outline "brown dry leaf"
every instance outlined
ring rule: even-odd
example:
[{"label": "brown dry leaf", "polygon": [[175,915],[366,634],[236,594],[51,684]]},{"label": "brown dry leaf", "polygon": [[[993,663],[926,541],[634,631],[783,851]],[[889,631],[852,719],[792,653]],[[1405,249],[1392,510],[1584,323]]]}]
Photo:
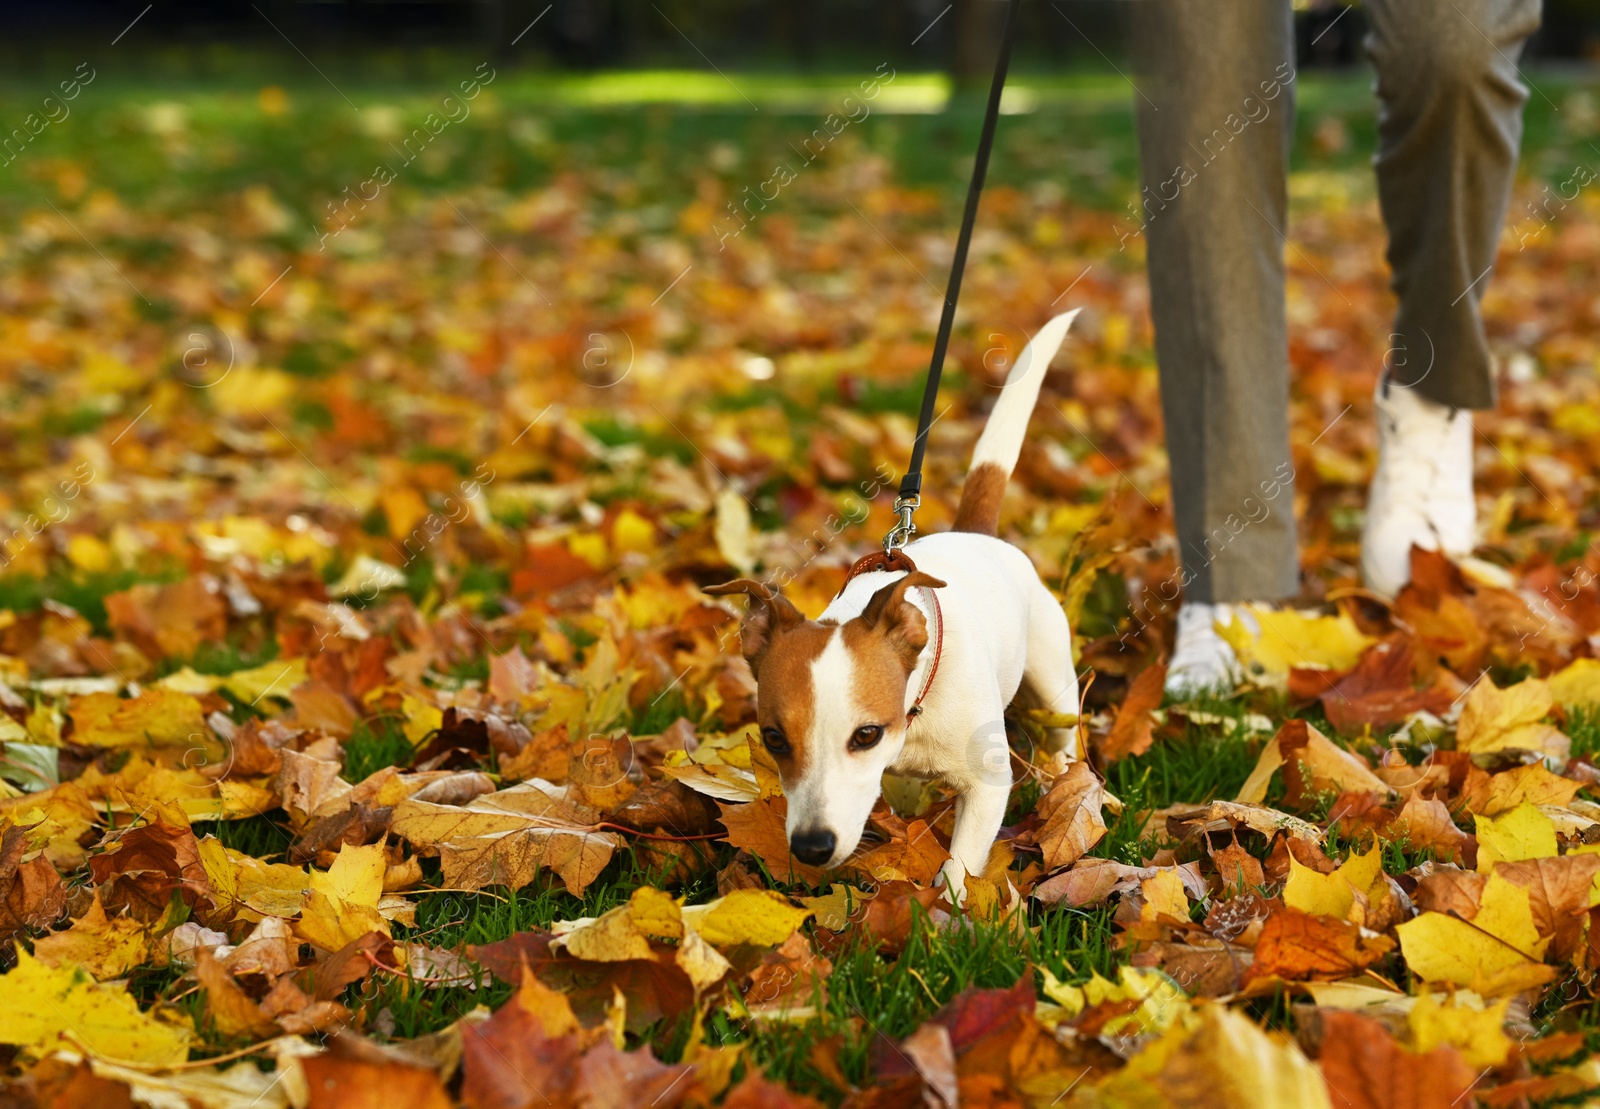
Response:
[{"label": "brown dry leaf", "polygon": [[568,797],[574,803],[600,811],[610,811],[625,801],[638,788],[627,774],[634,761],[632,745],[627,735],[611,736],[595,734],[574,742],[571,746],[567,773]]},{"label": "brown dry leaf", "polygon": [[515,753],[499,752],[499,765],[502,776],[508,781],[521,781],[540,778],[559,784],[565,782],[572,754],[572,747],[567,724],[562,722],[549,729],[536,733]]},{"label": "brown dry leaf", "polygon": [[1244,977],[1253,961],[1253,951],[1218,940],[1198,939],[1193,945],[1167,941],[1155,941],[1145,946],[1134,956],[1132,965],[1139,967],[1157,967],[1181,986],[1185,993],[1198,997],[1217,997],[1236,993],[1244,984]]},{"label": "brown dry leaf", "polygon": [[587,1025],[606,1020],[617,991],[626,999],[626,1029],[637,1034],[666,1016],[675,1016],[695,1005],[695,989],[687,974],[670,958],[636,959],[616,962],[590,963],[578,960],[553,947],[556,937],[546,932],[522,932],[487,945],[468,945],[467,955],[504,982],[521,982],[524,965],[545,985],[562,993],[576,1016]]},{"label": "brown dry leaf", "polygon": [[1306,794],[1327,791],[1342,792],[1374,792],[1387,795],[1388,787],[1361,758],[1335,744],[1303,720],[1291,718],[1263,748],[1255,767],[1235,798],[1238,802],[1257,804],[1264,800],[1272,775],[1282,767],[1290,794],[1285,803],[1297,808]]},{"label": "brown dry leaf", "polygon": [[743,1080],[731,1089],[722,1104],[722,1109],[824,1109],[822,1102],[767,1080],[759,1073],[753,1070],[748,1072]]},{"label": "brown dry leaf", "polygon": [[352,786],[341,777],[341,765],[330,742],[321,752],[299,751],[286,748],[280,752],[280,767],[274,782],[274,788],[284,809],[305,818],[322,817],[347,810],[351,803]]},{"label": "brown dry leaf", "polygon": [[1265,873],[1259,861],[1235,841],[1222,848],[1211,851],[1211,858],[1224,894],[1245,892],[1265,884]]},{"label": "brown dry leaf", "polygon": [[694,1069],[685,1065],[665,1065],[656,1060],[648,1045],[633,1051],[623,1052],[609,1039],[602,1039],[579,1059],[573,1086],[574,1103],[581,1109],[608,1109],[613,1106],[637,1105],[671,1109],[684,1103],[694,1087],[682,1081]]},{"label": "brown dry leaf", "polygon": [[1087,858],[1080,860],[1073,868],[1046,879],[1034,888],[1033,896],[1047,904],[1059,903],[1080,907],[1099,903],[1114,893],[1124,893],[1139,888],[1141,883],[1169,870],[1177,875],[1188,895],[1198,901],[1206,896],[1206,886],[1197,863],[1188,863],[1173,867],[1137,867],[1107,859]]},{"label": "brown dry leaf", "polygon": [[226,1037],[244,1036],[253,1039],[265,1038],[279,1032],[278,1026],[237,983],[225,967],[207,950],[201,949],[195,971],[199,983],[206,993],[205,1013],[218,1033]]},{"label": "brown dry leaf", "polygon": [[1476,915],[1487,876],[1474,871],[1464,870],[1456,866],[1432,864],[1419,877],[1414,897],[1418,910],[1437,912],[1470,920]]},{"label": "brown dry leaf", "polygon": [[880,1034],[872,1044],[872,1072],[879,1077],[896,1077],[916,1073],[935,1090],[954,1080],[957,1067],[963,1079],[984,1072],[1004,1074],[1009,1068],[1011,1048],[1019,1035],[1025,1031],[1037,1005],[1031,972],[1023,974],[1012,988],[970,988],[961,992],[897,1047]]},{"label": "brown dry leaf", "polygon": [[72,1064],[61,1058],[50,1058],[34,1066],[23,1081],[13,1084],[8,1083],[0,1095],[12,1104],[37,1109],[134,1109],[135,1104],[127,1084],[96,1075],[87,1059]]},{"label": "brown dry leaf", "polygon": [[882,954],[895,954],[904,948],[919,920],[937,925],[949,919],[948,906],[941,889],[918,887],[908,882],[888,882],[879,887],[876,894],[864,901],[844,930],[838,933],[818,928],[819,945],[824,951],[835,952],[844,941],[870,943]]},{"label": "brown dry leaf", "polygon": [[[374,968],[374,962],[388,966],[395,966],[394,942],[387,934],[370,932],[299,972],[296,977],[297,985],[315,1001],[333,1001],[347,986],[368,976]],[[289,973],[297,960],[299,945],[297,940],[264,936],[253,941],[248,940],[228,956],[225,964],[237,975],[247,970],[275,975]],[[257,927],[258,932],[268,926],[268,920]]]},{"label": "brown dry leaf", "polygon": [[1272,840],[1281,833],[1287,840],[1294,841],[1314,849],[1323,841],[1323,829],[1298,817],[1260,804],[1235,801],[1215,801],[1203,807],[1191,808],[1176,806],[1167,813],[1167,831],[1173,836],[1181,840],[1207,832],[1247,828]]},{"label": "brown dry leaf", "polygon": [[468,1109],[509,1109],[516,1106],[571,1104],[568,1098],[582,1046],[576,1030],[553,1035],[547,1031],[546,1021],[515,998],[496,1010],[485,1022],[462,1024],[463,1047],[461,1101]]},{"label": "brown dry leaf", "polygon": [[1066,773],[1058,776],[1038,802],[1036,812],[1041,825],[1033,835],[1042,852],[1046,870],[1057,870],[1078,860],[1104,836],[1107,830],[1101,811],[1105,797],[1103,784],[1086,762],[1073,763]]},{"label": "brown dry leaf", "polygon": [[1553,940],[1548,954],[1561,962],[1575,953],[1581,940],[1597,877],[1600,873],[1600,854],[1569,854],[1565,856],[1501,862],[1495,866],[1494,874],[1528,891],[1531,911],[1538,935]]},{"label": "brown dry leaf", "polygon": [[1459,596],[1446,594],[1426,597],[1413,583],[1401,591],[1394,604],[1394,614],[1410,628],[1429,657],[1442,657],[1455,672],[1475,673],[1490,642],[1476,612]]},{"label": "brown dry leaf", "polygon": [[741,996],[744,1003],[756,1016],[765,1013],[785,1014],[793,1010],[819,1005],[825,999],[825,983],[833,968],[829,960],[814,953],[807,937],[797,932],[776,949],[764,955],[760,964],[748,974]]},{"label": "brown dry leaf", "polygon": [[579,897],[610,860],[620,841],[614,833],[592,830],[571,805],[555,800],[531,783],[478,798],[469,806],[444,806],[408,799],[396,806],[390,830],[422,849],[439,852],[446,885],[469,889],[498,885],[520,888],[530,883],[541,868],[555,872],[572,895]]},{"label": "brown dry leaf", "polygon": [[1347,1109],[1455,1109],[1479,1077],[1456,1050],[1446,1046],[1422,1054],[1401,1047],[1378,1021],[1354,1013],[1325,1008],[1320,1012],[1323,1025],[1321,1069],[1334,1105]]},{"label": "brown dry leaf", "polygon": [[1098,746],[1101,760],[1107,764],[1121,758],[1144,754],[1153,743],[1154,713],[1162,704],[1166,674],[1165,663],[1157,663],[1142,670],[1130,684],[1127,695],[1119,707],[1110,732]]},{"label": "brown dry leaf", "polygon": [[1443,861],[1465,861],[1468,845],[1475,847],[1475,840],[1455,824],[1444,801],[1413,794],[1402,807],[1395,820],[1387,824],[1379,833],[1386,840],[1404,840],[1412,850],[1432,850],[1437,858]]},{"label": "brown dry leaf", "polygon": [[104,903],[112,911],[125,909],[136,919],[150,925],[165,917],[175,895],[190,907],[211,901],[211,889],[205,866],[201,860],[198,842],[191,830],[159,821],[130,830],[113,841],[109,851],[89,857],[89,867]]},{"label": "brown dry leaf", "polygon": [[6,828],[0,842],[0,917],[0,936],[7,936],[23,930],[45,928],[57,921],[67,909],[67,891],[54,867],[43,854],[24,862],[31,826],[12,825]]},{"label": "brown dry leaf", "polygon": [[[1395,633],[1368,648],[1352,670],[1329,686],[1324,672],[1311,672],[1318,680],[1309,688],[1321,702],[1330,724],[1341,734],[1359,734],[1364,727],[1378,728],[1401,722],[1413,713],[1423,711],[1439,715],[1447,711],[1459,693],[1457,681],[1439,680],[1427,688],[1418,689],[1413,686],[1414,660],[1411,640],[1402,633]],[[1449,671],[1439,671],[1440,679]]]},{"label": "brown dry leaf", "polygon": [[711,832],[719,818],[719,810],[713,800],[675,780],[648,781],[608,815],[610,821],[641,830],[680,836],[696,836]]}]

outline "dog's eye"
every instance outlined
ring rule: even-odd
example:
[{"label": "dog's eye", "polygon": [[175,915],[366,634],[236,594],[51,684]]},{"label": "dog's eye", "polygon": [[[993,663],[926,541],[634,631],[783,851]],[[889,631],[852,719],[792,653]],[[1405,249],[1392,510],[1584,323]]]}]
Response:
[{"label": "dog's eye", "polygon": [[775,727],[762,728],[761,734],[764,745],[770,753],[775,755],[784,754],[789,751],[789,744],[782,731]]},{"label": "dog's eye", "polygon": [[882,739],[884,728],[878,725],[866,725],[857,729],[851,738],[850,745],[851,750],[866,750],[876,745]]}]

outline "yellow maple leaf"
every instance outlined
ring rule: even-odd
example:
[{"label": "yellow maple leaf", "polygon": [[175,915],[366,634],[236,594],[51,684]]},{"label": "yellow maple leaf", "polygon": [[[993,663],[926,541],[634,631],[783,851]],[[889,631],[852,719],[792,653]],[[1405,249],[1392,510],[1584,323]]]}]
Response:
[{"label": "yellow maple leaf", "polygon": [[1539,963],[1549,940],[1540,940],[1532,915],[1528,891],[1491,873],[1481,898],[1478,914],[1471,922],[1431,910],[1395,927],[1404,959],[1414,975],[1428,982],[1447,982],[1473,990],[1485,996],[1507,995],[1551,979],[1556,971]]},{"label": "yellow maple leaf", "polygon": [[327,872],[312,871],[308,877],[309,887],[296,928],[297,934],[325,951],[336,951],[373,930],[389,936],[391,927],[378,908],[383,892],[383,880],[386,867],[383,845],[379,843],[363,847],[342,845],[333,865]]},{"label": "yellow maple leaf", "polygon": [[634,891],[628,904],[617,907],[591,920],[580,921],[562,936],[562,944],[573,957],[595,962],[611,962],[654,958],[651,936],[682,937],[683,929],[679,907],[667,893],[648,887],[640,887]]},{"label": "yellow maple leaf", "polygon": [[698,931],[708,942],[718,947],[746,944],[762,946],[776,946],[783,943],[813,913],[810,909],[793,907],[782,895],[770,890],[747,889],[738,890],[704,905],[687,907],[682,910],[684,922]]},{"label": "yellow maple leaf", "polygon": [[305,869],[285,864],[268,864],[255,857],[228,848],[213,836],[207,836],[199,842],[199,855],[215,898],[223,912],[236,911],[238,919],[255,922],[266,916],[293,917],[300,912],[310,888],[310,879]]},{"label": "yellow maple leaf", "polygon": [[635,927],[646,936],[661,939],[681,939],[684,934],[682,911],[679,903],[664,891],[650,887],[641,887],[633,892],[629,903],[630,916]]},{"label": "yellow maple leaf", "polygon": [[1469,789],[1463,796],[1469,810],[1480,815],[1498,816],[1524,803],[1566,806],[1583,786],[1580,782],[1554,774],[1541,761],[1494,774],[1488,778],[1487,787],[1475,791]]},{"label": "yellow maple leaf", "polygon": [[657,548],[657,538],[655,524],[631,508],[625,507],[618,514],[613,522],[612,547],[618,554],[634,552],[648,554]]},{"label": "yellow maple leaf", "polygon": [[1545,680],[1554,701],[1564,706],[1583,705],[1600,705],[1600,660],[1589,658],[1581,658],[1575,660],[1565,668]]},{"label": "yellow maple leaf", "polygon": [[110,693],[92,693],[76,699],[69,711],[73,726],[72,741],[85,746],[120,747],[143,745],[167,746],[193,743],[196,736],[209,737],[200,702],[192,695],[161,687],[146,687],[137,698],[124,699]]},{"label": "yellow maple leaf", "polygon": [[309,876],[309,889],[323,893],[332,899],[350,904],[364,905],[376,908],[382,895],[383,879],[387,866],[383,843],[378,843],[360,847],[344,844],[327,872],[312,871]]},{"label": "yellow maple leaf", "polygon": [[1555,705],[1547,682],[1530,678],[1501,690],[1488,680],[1480,680],[1469,692],[1458,723],[1456,741],[1458,750],[1477,753],[1513,749],[1526,749],[1564,758],[1570,753],[1570,739],[1552,726],[1541,723]]},{"label": "yellow maple leaf", "polygon": [[1483,1068],[1498,1067],[1506,1061],[1511,1047],[1511,1040],[1503,1029],[1511,999],[1481,1008],[1465,1005],[1466,994],[1457,994],[1448,1006],[1440,1004],[1432,993],[1422,993],[1406,1016],[1417,1052],[1427,1053],[1443,1045],[1458,1047],[1469,1065]]},{"label": "yellow maple leaf", "polygon": [[34,944],[34,956],[51,967],[81,966],[99,980],[119,978],[150,959],[150,931],[144,924],[129,916],[107,917],[97,890],[88,911],[67,929],[40,937]]},{"label": "yellow maple leaf", "polygon": [[1558,847],[1555,825],[1535,804],[1524,803],[1498,817],[1480,815],[1474,818],[1479,847],[1477,862],[1478,871],[1484,873],[1491,871],[1497,862],[1549,857],[1557,855]]},{"label": "yellow maple leaf", "polygon": [[390,924],[375,907],[339,901],[319,891],[312,891],[305,899],[299,920],[295,921],[294,930],[298,936],[323,951],[335,952],[370,932],[390,935]]},{"label": "yellow maple leaf", "polygon": [[1136,1001],[1139,1005],[1132,1012],[1107,1022],[1105,1029],[1110,1035],[1162,1033],[1189,1015],[1191,1003],[1183,988],[1167,974],[1154,968],[1121,966],[1115,983],[1095,973],[1080,987],[1059,982],[1047,967],[1041,967],[1045,996],[1063,1009],[1068,1017],[1075,1017],[1089,1007],[1112,1002]]},{"label": "yellow maple leaf", "polygon": [[443,720],[443,713],[438,707],[411,692],[407,692],[402,695],[401,712],[404,718],[400,727],[407,739],[415,746],[420,746],[428,735],[441,727]]},{"label": "yellow maple leaf", "polygon": [[0,1043],[12,1044],[38,1057],[60,1048],[77,1048],[97,1057],[121,1062],[173,1066],[186,1062],[193,1031],[186,1018],[141,1012],[135,999],[122,987],[98,983],[79,966],[52,967],[19,949],[15,968],[0,978],[0,991],[6,1002],[0,1009]]},{"label": "yellow maple leaf", "polygon": [[1141,882],[1141,889],[1145,902],[1140,911],[1140,919],[1151,923],[1164,917],[1181,922],[1189,921],[1189,901],[1181,879],[1175,869],[1166,869]]},{"label": "yellow maple leaf", "polygon": [[256,667],[235,671],[220,679],[220,686],[240,700],[252,705],[268,696],[288,701],[290,691],[307,680],[307,660],[301,656],[293,659],[272,661]]},{"label": "yellow maple leaf", "polygon": [[747,739],[751,768],[755,776],[759,799],[783,795],[778,764],[774,757],[758,739],[756,732],[752,729]]},{"label": "yellow maple leaf", "polygon": [[1275,676],[1286,676],[1291,668],[1314,668],[1346,669],[1355,666],[1363,651],[1376,640],[1361,632],[1349,615],[1342,612],[1334,616],[1308,614],[1292,610],[1248,606],[1248,612],[1260,627],[1260,635],[1252,634],[1240,615],[1234,615],[1228,625],[1218,625],[1217,631],[1235,651],[1241,662]]},{"label": "yellow maple leaf", "polygon": [[1272,1106],[1281,1109],[1331,1109],[1330,1094],[1319,1069],[1286,1037],[1265,1032],[1247,1016],[1216,1003],[1195,1005],[1188,1016],[1095,1086],[1079,1086],[1083,1098],[1070,1104],[1133,1106],[1180,1105]]},{"label": "yellow maple leaf", "polygon": [[1541,937],[1532,915],[1530,894],[1527,888],[1517,885],[1497,874],[1491,874],[1484,888],[1473,924],[1511,947],[1535,960],[1542,959],[1550,941],[1549,937]]},{"label": "yellow maple leaf", "polygon": [[1358,893],[1364,897],[1371,897],[1375,884],[1383,881],[1381,850],[1375,845],[1364,854],[1353,854],[1332,873],[1322,874],[1302,864],[1290,854],[1290,875],[1283,892],[1283,901],[1290,907],[1310,914],[1328,916],[1343,920],[1349,919]]}]

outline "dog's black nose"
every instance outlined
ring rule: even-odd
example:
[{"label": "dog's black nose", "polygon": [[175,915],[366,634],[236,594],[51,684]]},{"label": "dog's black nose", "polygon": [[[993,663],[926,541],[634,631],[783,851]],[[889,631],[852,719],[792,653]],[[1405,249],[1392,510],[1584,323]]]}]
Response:
[{"label": "dog's black nose", "polygon": [[790,844],[792,853],[798,860],[809,865],[820,865],[825,863],[833,856],[837,843],[836,835],[830,830],[820,829],[804,832],[796,832],[791,838]]}]

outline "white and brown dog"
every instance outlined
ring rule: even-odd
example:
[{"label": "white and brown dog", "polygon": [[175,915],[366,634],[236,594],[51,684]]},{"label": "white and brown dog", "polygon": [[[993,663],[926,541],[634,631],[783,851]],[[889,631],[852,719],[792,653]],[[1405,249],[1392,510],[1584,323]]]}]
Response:
[{"label": "white and brown dog", "polygon": [[[951,532],[919,538],[904,548],[918,569],[910,572],[871,571],[854,576],[816,621],[806,619],[791,603],[755,580],[743,579],[706,589],[711,594],[748,593],[751,607],[741,629],[741,647],[757,680],[757,705],[762,741],[775,758],[788,801],[787,830],[792,855],[806,864],[836,866],[857,850],[885,770],[942,779],[958,792],[946,883],[960,897],[966,875],[982,872],[1002,822],[1013,778],[1002,714],[1025,683],[1030,700],[1059,711],[1076,712],[1079,698],[1066,615],[1025,554],[996,537],[1001,502],[1047,370],[1077,311],[1050,319],[1015,363],[975,450]],[[1058,727],[1047,735],[1052,748],[1077,758],[1075,731]]]}]

